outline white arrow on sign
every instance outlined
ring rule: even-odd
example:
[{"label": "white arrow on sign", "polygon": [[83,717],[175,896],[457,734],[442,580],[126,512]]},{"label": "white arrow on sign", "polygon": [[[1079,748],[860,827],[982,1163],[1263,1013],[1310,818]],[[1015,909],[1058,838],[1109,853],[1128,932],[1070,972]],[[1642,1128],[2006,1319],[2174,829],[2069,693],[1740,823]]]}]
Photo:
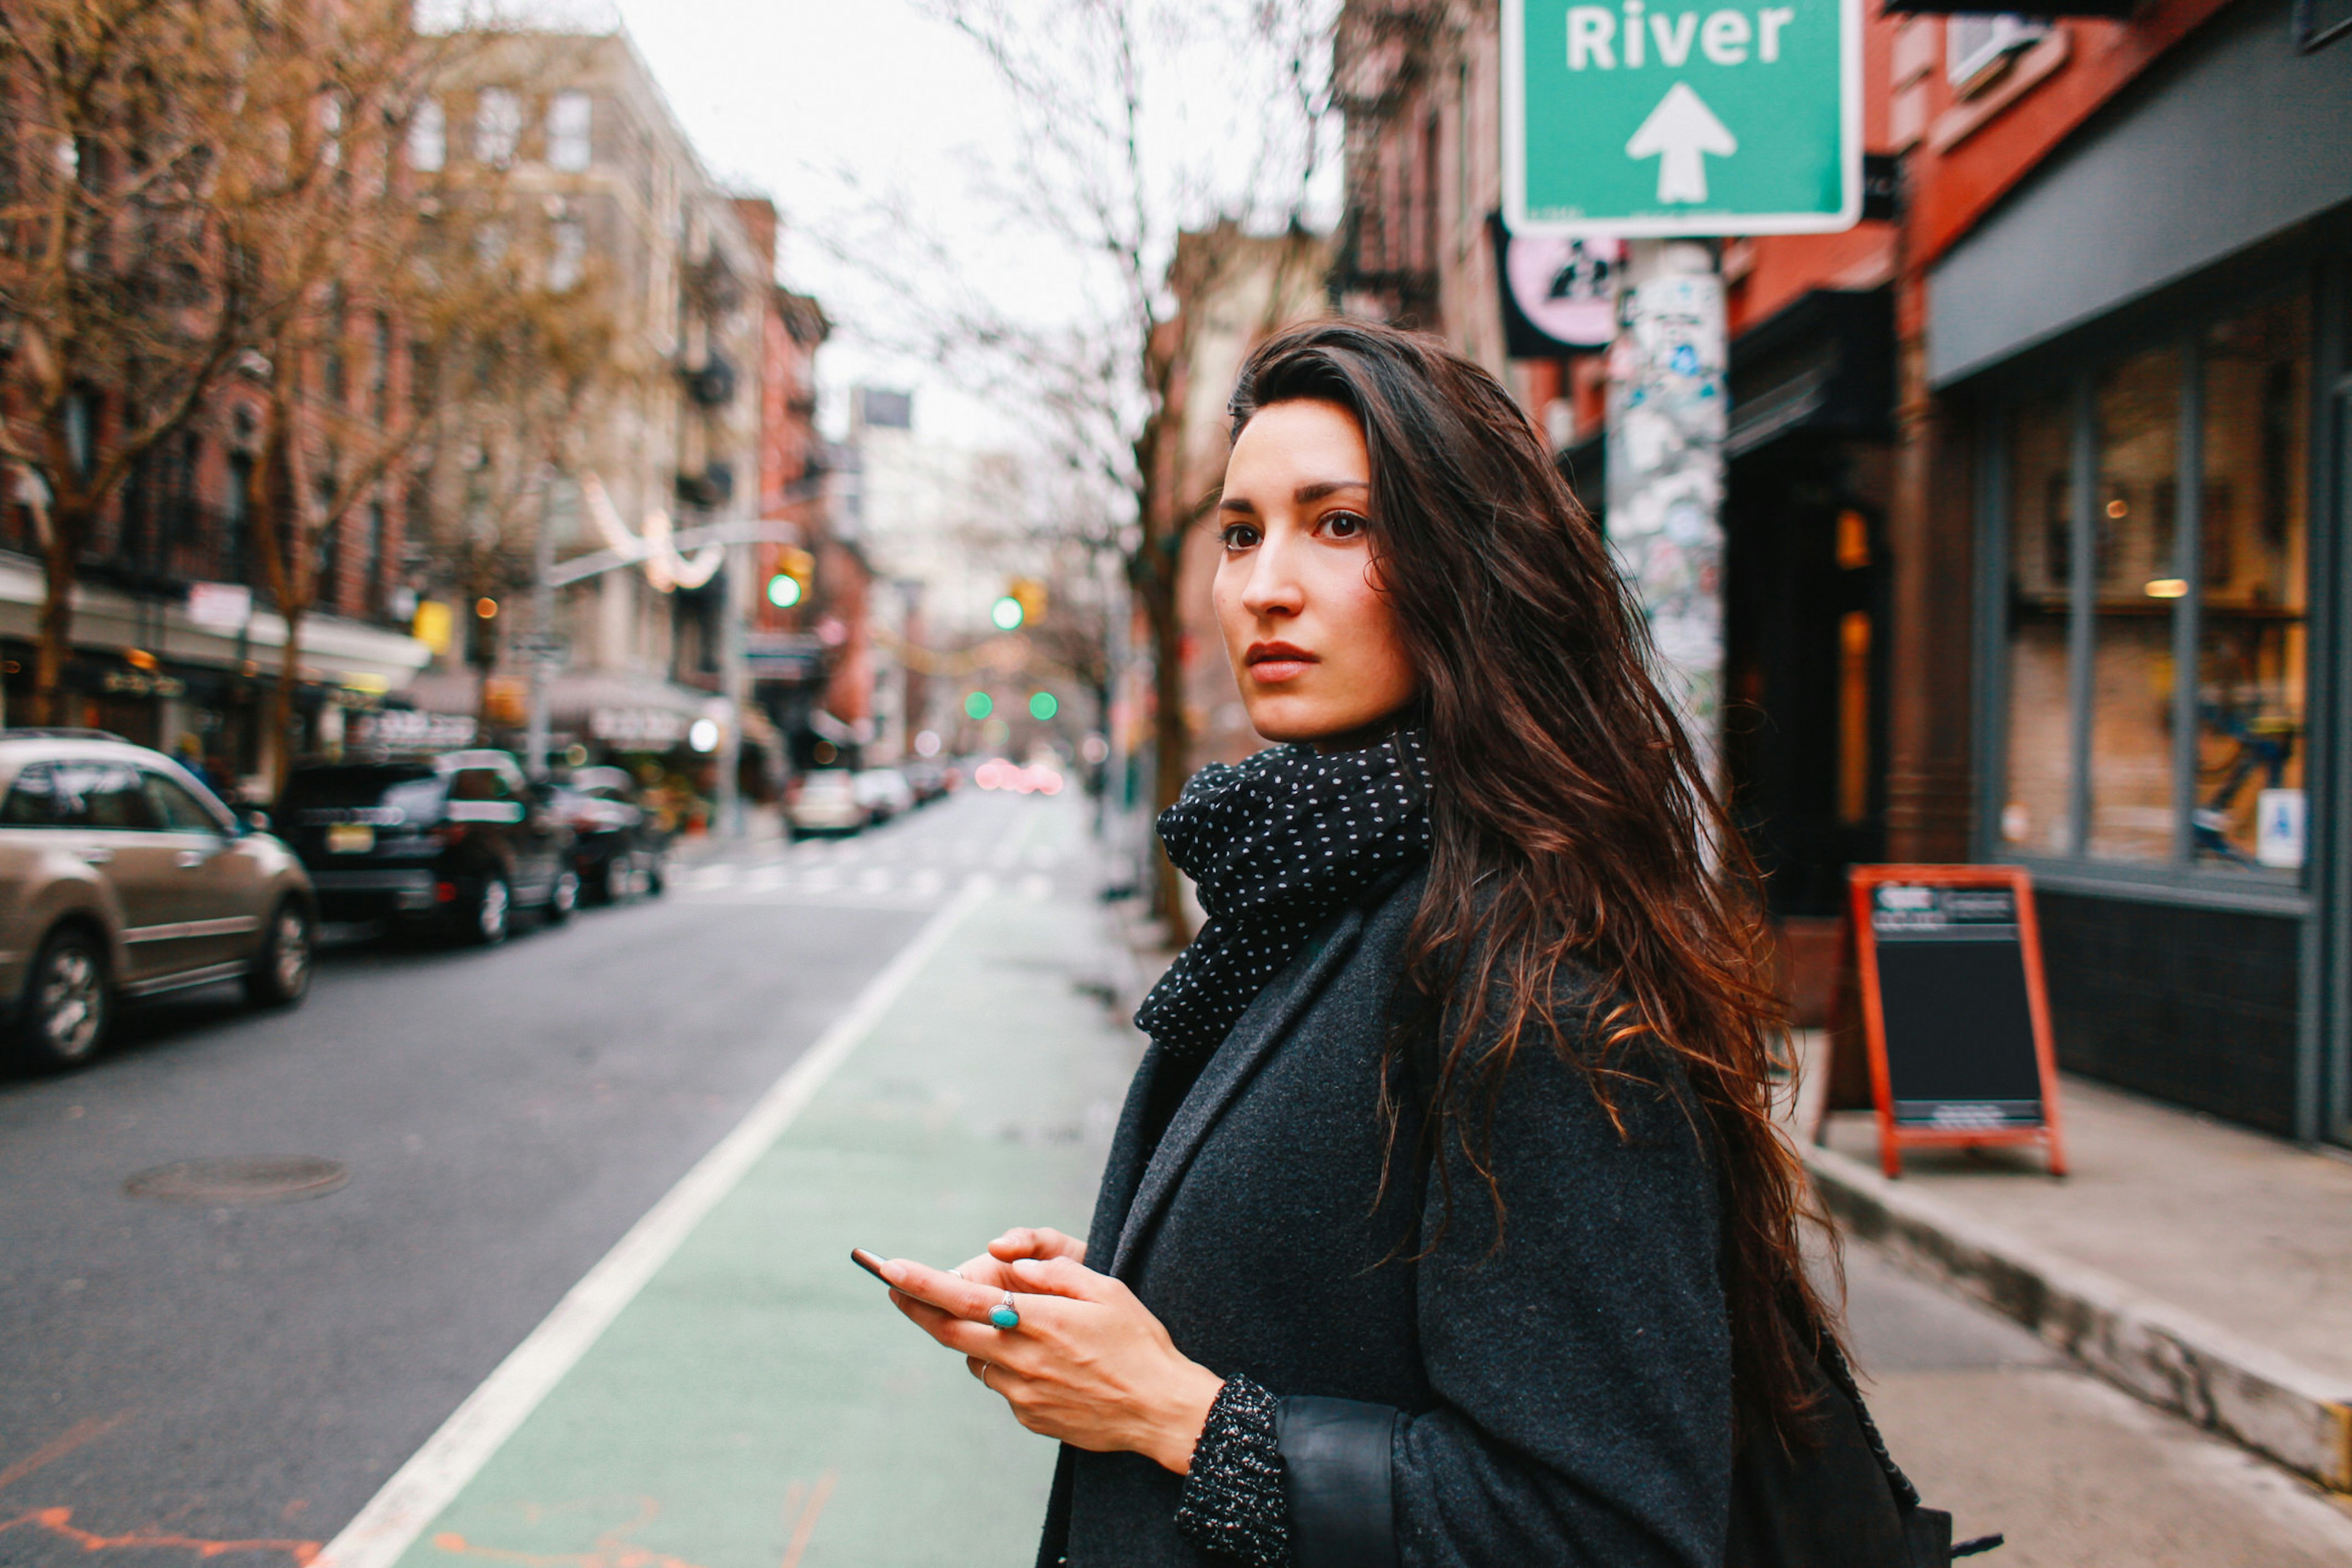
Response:
[{"label": "white arrow on sign", "polygon": [[1706,201],[1708,191],[1704,155],[1728,156],[1738,153],[1738,142],[1689,86],[1676,80],[1626,143],[1626,154],[1633,159],[1660,158],[1656,199],[1662,203],[1695,203]]}]

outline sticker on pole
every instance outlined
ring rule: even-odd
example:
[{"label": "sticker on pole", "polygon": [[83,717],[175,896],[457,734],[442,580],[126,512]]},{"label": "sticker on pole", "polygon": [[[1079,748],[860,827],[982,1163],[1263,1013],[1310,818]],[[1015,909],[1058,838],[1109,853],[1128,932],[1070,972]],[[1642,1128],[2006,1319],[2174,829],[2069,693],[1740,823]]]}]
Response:
[{"label": "sticker on pole", "polygon": [[1675,0],[1505,0],[1503,20],[1503,153],[1506,223],[1514,235],[1646,237],[1829,232],[1851,227],[1861,216],[1861,0],[1807,0],[1681,8]]}]

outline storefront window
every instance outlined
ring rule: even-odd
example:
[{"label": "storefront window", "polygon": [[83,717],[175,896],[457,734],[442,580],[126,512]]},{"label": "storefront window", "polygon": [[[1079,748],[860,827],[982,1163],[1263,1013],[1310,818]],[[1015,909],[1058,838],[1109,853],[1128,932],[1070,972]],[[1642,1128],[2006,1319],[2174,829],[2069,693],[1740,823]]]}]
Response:
[{"label": "storefront window", "polygon": [[2096,858],[2145,862],[2168,861],[2174,852],[2176,811],[2173,791],[2173,612],[2186,593],[2175,556],[2183,355],[2177,348],[2162,348],[2126,359],[2097,378],[2095,406],[2097,474],[2092,522],[2095,565],[2088,852]]},{"label": "storefront window", "polygon": [[2069,726],[2062,720],[2068,708],[2067,624],[2071,570],[2072,401],[2062,393],[2024,403],[2014,413],[2009,453],[2011,597],[2009,657],[2008,788],[2000,825],[2002,839],[2022,852],[2063,855],[2072,851],[2068,785],[2071,771]]},{"label": "storefront window", "polygon": [[[2304,863],[2310,353],[2309,302],[2299,295],[2191,324],[2166,343],[2048,381],[2009,410],[2005,505],[2010,584],[2007,647],[2006,775],[1997,834],[2009,853],[2293,875]],[[2194,646],[2193,677],[2177,668]]]},{"label": "storefront window", "polygon": [[2308,318],[2305,300],[2294,296],[2218,322],[2204,334],[2205,456],[2197,705],[2199,775],[2193,839],[2199,862],[2300,868],[2304,858],[2304,771],[2307,509]]}]

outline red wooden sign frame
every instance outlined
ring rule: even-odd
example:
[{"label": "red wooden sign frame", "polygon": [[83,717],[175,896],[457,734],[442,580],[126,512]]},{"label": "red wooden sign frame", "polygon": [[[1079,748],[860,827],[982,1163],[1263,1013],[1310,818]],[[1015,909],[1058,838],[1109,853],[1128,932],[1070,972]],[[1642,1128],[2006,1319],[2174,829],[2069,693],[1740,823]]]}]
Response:
[{"label": "red wooden sign frame", "polygon": [[[2047,1002],[2036,912],[2028,872],[2013,866],[1882,865],[1855,867],[1849,869],[1850,915],[1859,982],[1858,992],[1878,1127],[1882,1166],[1887,1177],[1900,1177],[1902,1148],[2031,1144],[2042,1146],[2053,1176],[2066,1174],[2056,1063]],[[2042,1089],[2042,1121],[2039,1126],[1973,1129],[1903,1126],[1895,1118],[1873,912],[1874,889],[1887,884],[1958,888],[2006,888],[2014,896],[2028,1000]]]}]

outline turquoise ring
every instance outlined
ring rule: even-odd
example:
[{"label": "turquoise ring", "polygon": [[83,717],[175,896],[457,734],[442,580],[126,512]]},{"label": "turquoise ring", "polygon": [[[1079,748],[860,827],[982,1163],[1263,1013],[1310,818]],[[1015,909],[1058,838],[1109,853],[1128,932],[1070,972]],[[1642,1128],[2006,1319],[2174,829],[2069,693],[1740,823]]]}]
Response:
[{"label": "turquoise ring", "polygon": [[1011,1331],[1018,1326],[1020,1319],[1011,1293],[1007,1291],[1002,1302],[990,1310],[989,1320],[992,1326],[1001,1331]]}]

